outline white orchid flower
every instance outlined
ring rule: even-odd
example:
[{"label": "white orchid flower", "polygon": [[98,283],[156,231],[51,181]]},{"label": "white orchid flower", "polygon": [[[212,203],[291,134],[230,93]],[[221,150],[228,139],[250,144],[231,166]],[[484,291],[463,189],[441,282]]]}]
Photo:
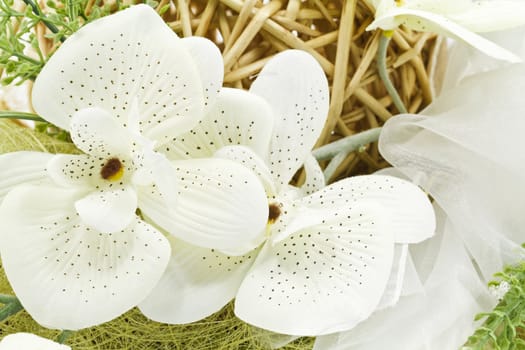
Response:
[{"label": "white orchid flower", "polygon": [[469,254],[454,226],[439,207],[436,207],[437,227],[436,235],[423,243],[412,246],[410,250],[410,260],[416,267],[410,277],[403,282],[403,295],[395,306],[376,312],[352,330],[318,337],[313,350],[428,350],[459,349],[482,321],[475,322],[475,315],[492,309],[497,304],[497,299],[491,296],[486,285],[481,279]]},{"label": "white orchid flower", "polygon": [[[224,89],[219,95],[215,107],[198,126],[169,145],[169,157],[208,156],[216,152],[216,156],[233,159],[254,170],[266,187],[269,208],[268,227],[260,234],[261,247],[239,258],[173,241],[173,255],[165,275],[148,299],[139,305],[144,314],[155,320],[170,323],[184,323],[197,320],[218,310],[236,296],[235,314],[246,322],[276,332],[295,335],[316,335],[350,328],[368,316],[379,304],[392,271],[395,242],[409,243],[423,240],[433,233],[433,213],[428,200],[422,191],[407,182],[384,176],[363,176],[347,179],[326,187],[319,165],[309,154],[324,125],[328,107],[328,85],[322,70],[314,59],[304,52],[292,50],[279,54],[266,65],[248,92]],[[308,174],[305,185],[299,189],[288,184],[304,162]],[[210,140],[206,147],[197,147],[205,136]]]},{"label": "white orchid flower", "polygon": [[71,350],[71,347],[61,344],[55,342],[38,336],[30,333],[16,333],[5,336],[0,342],[0,350],[67,350]]},{"label": "white orchid flower", "polygon": [[479,1],[469,0],[368,0],[375,9],[375,19],[366,29],[371,30],[379,28],[386,30],[392,30],[401,25],[416,31],[432,32],[464,41],[475,47],[489,56],[499,59],[515,62],[522,61],[518,56],[477,34],[480,33],[498,31],[525,25],[525,2],[518,0],[483,0]]},{"label": "white orchid flower", "polygon": [[38,322],[49,327],[77,329],[108,321],[138,304],[151,290],[160,278],[169,260],[170,246],[163,234],[139,218],[137,208],[144,217],[155,219],[155,225],[176,236],[193,244],[241,254],[255,247],[254,239],[265,226],[268,208],[264,189],[251,171],[232,161],[217,159],[169,161],[163,153],[164,144],[197,124],[215,98],[222,83],[222,61],[218,49],[206,39],[179,39],[149,6],[139,5],[87,25],[66,40],[45,66],[35,82],[33,92],[34,109],[45,119],[69,131],[75,144],[85,154],[77,155],[57,155],[35,152],[17,152],[0,156],[0,199],[5,196],[0,208],[1,255],[4,267],[12,287],[26,309]]}]

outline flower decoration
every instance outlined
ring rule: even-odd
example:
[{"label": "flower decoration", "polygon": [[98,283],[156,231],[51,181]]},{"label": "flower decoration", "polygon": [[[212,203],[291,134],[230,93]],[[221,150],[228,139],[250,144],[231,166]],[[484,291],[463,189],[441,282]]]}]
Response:
[{"label": "flower decoration", "polygon": [[520,92],[525,86],[523,79],[525,67],[522,63],[508,67],[474,75],[462,81],[454,88],[447,91],[418,115],[402,115],[394,117],[386,123],[380,138],[380,150],[384,157],[399,170],[426,190],[444,210],[478,266],[483,277],[487,281],[507,263],[511,263],[522,256],[523,251],[520,245],[523,240],[522,229],[525,224],[522,214],[524,188],[520,185],[525,171],[523,153],[506,151],[521,148],[521,132],[524,122],[522,116],[525,111]]},{"label": "flower decoration", "polygon": [[468,252],[450,221],[439,207],[435,206],[437,221],[436,235],[423,243],[411,246],[409,257],[409,268],[403,282],[403,294],[398,303],[390,308],[376,312],[352,330],[318,337],[313,350],[377,350],[386,348],[396,350],[429,349],[427,350],[459,349],[480,322],[474,322],[474,315],[493,308],[497,301],[490,294],[485,284],[481,281]]},{"label": "flower decoration", "polygon": [[0,342],[0,350],[18,350],[22,349],[27,350],[71,350],[71,347],[57,343],[52,341],[35,335],[30,333],[16,333],[5,336]]},{"label": "flower decoration", "polygon": [[[267,228],[260,233],[260,247],[243,256],[237,257],[172,241],[173,255],[165,275],[149,297],[139,306],[143,313],[154,320],[171,323],[184,323],[197,320],[218,310],[235,296],[235,314],[248,323],[276,332],[295,335],[318,335],[351,328],[371,314],[380,303],[393,269],[395,244],[421,241],[433,233],[434,218],[430,204],[424,193],[408,182],[385,176],[363,176],[346,179],[326,187],[318,164],[309,154],[323,127],[328,109],[328,87],[323,71],[312,57],[304,52],[291,50],[279,54],[266,64],[248,92],[226,89],[221,92],[211,112],[193,129],[169,145],[168,158],[178,158],[215,155],[216,157],[232,159],[254,170],[265,187],[268,198],[269,215]],[[290,186],[289,182],[304,162],[307,175],[306,183],[300,188]],[[204,136],[211,140],[205,148],[199,146]]]},{"label": "flower decoration", "polygon": [[[268,208],[264,189],[251,171],[232,161],[220,159],[168,160],[162,149],[171,139],[195,126],[215,99],[222,82],[222,62],[218,49],[205,39],[179,39],[149,6],[139,5],[87,25],[66,40],[45,66],[35,82],[33,90],[33,107],[45,119],[70,132],[72,140],[83,155],[56,155],[34,152],[17,152],[1,156],[0,195],[4,197],[0,209],[2,240],[2,262],[12,287],[26,309],[40,323],[49,327],[77,329],[108,321],[136,305],[147,296],[162,275],[170,256],[169,242],[155,226],[193,244],[229,251],[254,249],[253,240],[265,226]],[[157,219],[160,206],[164,215],[153,226],[144,222],[140,216]],[[241,216],[235,214],[242,209],[247,211]]]},{"label": "flower decoration", "polygon": [[[523,240],[523,187],[521,183],[525,169],[522,154],[510,150],[521,149],[520,132],[523,127],[523,103],[519,92],[523,89],[524,64],[469,74],[468,78],[460,79],[419,115],[402,115],[394,117],[386,123],[380,139],[380,151],[398,170],[428,191],[435,200],[438,216],[438,234],[428,241],[411,249],[411,259],[417,270],[413,280],[405,279],[403,296],[395,307],[377,313],[351,331],[320,337],[316,341],[315,350],[367,349],[445,349],[459,348],[480,322],[473,322],[477,313],[490,311],[503,295],[494,293],[485,285],[503,266],[523,259],[525,255],[520,245]],[[458,77],[462,67],[450,66],[451,80]],[[465,60],[452,51],[453,62],[462,64]],[[482,60],[480,66],[467,67],[473,71],[486,65]],[[396,342],[386,343],[395,336]],[[462,47],[458,53],[466,54]],[[417,288],[407,289],[415,284]]]},{"label": "flower decoration", "polygon": [[371,30],[379,28],[385,30],[392,30],[402,25],[417,31],[432,32],[464,41],[475,47],[489,56],[499,59],[515,62],[522,61],[518,56],[477,34],[480,33],[498,31],[524,25],[525,21],[523,14],[525,10],[525,3],[519,0],[496,1],[486,0],[481,1],[465,0],[456,1],[452,0],[427,1],[423,0],[370,0],[369,3],[375,8],[375,19],[366,29]]}]

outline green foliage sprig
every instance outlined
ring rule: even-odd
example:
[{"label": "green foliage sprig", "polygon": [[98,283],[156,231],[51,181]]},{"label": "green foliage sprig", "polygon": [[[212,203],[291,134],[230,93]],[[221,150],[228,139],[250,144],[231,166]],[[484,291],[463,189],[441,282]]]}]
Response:
[{"label": "green foliage sprig", "polygon": [[[116,5],[105,4],[98,0],[93,1],[87,0],[69,0],[59,1],[49,0],[46,4],[48,9],[44,12],[34,0],[23,0],[27,5],[24,10],[17,9],[13,0],[0,0],[0,67],[1,83],[5,85],[13,83],[19,84],[28,79],[34,80],[49,57],[53,52],[44,53],[35,30],[38,23],[42,23],[49,29],[45,37],[51,41],[56,49],[58,43],[64,40],[86,23],[109,14],[124,7],[118,1]],[[35,54],[26,53],[30,47]]]},{"label": "green foliage sprig", "polygon": [[503,286],[508,286],[508,290],[500,302],[493,311],[477,315],[476,320],[480,320],[485,318],[485,321],[468,340],[462,350],[483,350],[487,349],[504,350],[512,350],[525,349],[525,340],[523,340],[523,333],[525,329],[525,261],[518,264],[506,267],[504,271],[495,275],[500,280],[497,282],[491,282],[491,288],[497,288]]}]

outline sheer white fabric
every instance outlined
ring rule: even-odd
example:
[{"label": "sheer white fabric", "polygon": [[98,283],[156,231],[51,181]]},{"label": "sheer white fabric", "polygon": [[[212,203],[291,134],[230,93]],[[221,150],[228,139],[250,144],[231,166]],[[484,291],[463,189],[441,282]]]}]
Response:
[{"label": "sheer white fabric", "polygon": [[[492,59],[461,43],[455,43],[451,49],[443,86],[443,93],[427,108],[418,115],[402,115],[394,117],[386,123],[380,138],[380,152],[396,168],[382,172],[391,175],[399,172],[423,188],[435,201],[438,223],[438,229],[435,237],[411,247],[400,299],[395,306],[379,311],[351,331],[317,338],[315,350],[371,350],[378,349],[429,350],[458,349],[479,324],[474,322],[474,316],[480,312],[491,310],[498,301],[488,292],[487,283],[503,266],[523,259],[525,255],[520,245],[525,238],[525,185],[525,140],[522,135],[525,128],[525,103],[522,95],[525,90],[525,64],[510,64]],[[525,28],[490,35],[490,39],[525,58]]]}]

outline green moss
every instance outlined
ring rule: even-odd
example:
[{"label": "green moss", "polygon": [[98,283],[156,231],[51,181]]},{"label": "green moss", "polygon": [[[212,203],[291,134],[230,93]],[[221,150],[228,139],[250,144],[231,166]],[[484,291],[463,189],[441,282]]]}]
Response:
[{"label": "green moss", "polygon": [[22,127],[16,123],[10,120],[0,120],[0,154],[17,151],[37,151],[53,153],[77,153],[79,152],[75,146],[71,143],[59,140],[44,133],[38,132],[28,128]]},{"label": "green moss", "polygon": [[[249,325],[235,317],[231,303],[217,313],[201,321],[186,325],[169,325],[151,321],[142,315],[139,310],[135,308],[113,321],[94,327],[75,332],[65,342],[75,350],[122,350],[126,349],[141,350],[176,350],[181,349],[204,350],[225,350],[244,349],[248,350],[271,349],[270,344],[274,343],[280,337],[271,333]],[[0,323],[0,336],[18,332],[30,332],[54,340],[58,338],[60,331],[46,329],[35,322],[26,311],[22,311]],[[287,350],[308,350],[313,348],[313,338],[301,338],[281,348]],[[14,295],[3,271],[0,268],[0,293]]]}]

